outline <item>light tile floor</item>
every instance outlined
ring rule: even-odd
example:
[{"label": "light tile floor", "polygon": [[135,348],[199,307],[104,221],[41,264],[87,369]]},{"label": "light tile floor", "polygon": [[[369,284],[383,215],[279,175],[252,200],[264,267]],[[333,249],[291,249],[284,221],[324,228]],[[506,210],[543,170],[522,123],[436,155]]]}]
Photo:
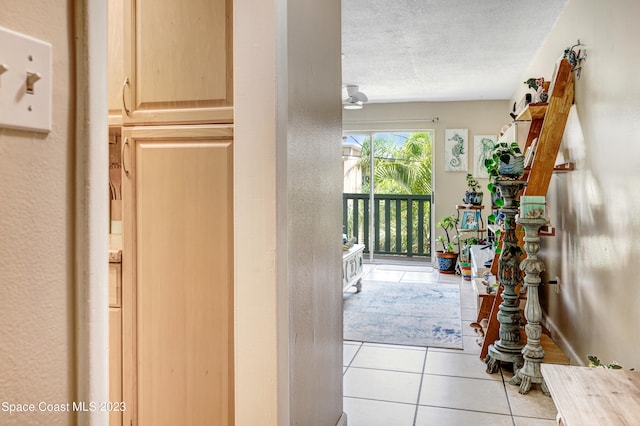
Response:
[{"label": "light tile floor", "polygon": [[507,366],[497,373],[492,375],[485,372],[485,365],[479,358],[480,347],[476,342],[476,335],[468,325],[476,320],[475,295],[469,282],[462,280],[460,276],[440,274],[431,267],[409,264],[366,264],[362,290],[366,292],[366,281],[460,282],[464,350],[387,345],[348,341],[344,342],[343,381],[344,409],[350,426],[422,426],[426,425],[465,426],[501,425],[520,426],[555,426],[556,409],[551,398],[544,395],[536,385],[527,395],[520,395],[517,387],[508,383],[513,374]]}]

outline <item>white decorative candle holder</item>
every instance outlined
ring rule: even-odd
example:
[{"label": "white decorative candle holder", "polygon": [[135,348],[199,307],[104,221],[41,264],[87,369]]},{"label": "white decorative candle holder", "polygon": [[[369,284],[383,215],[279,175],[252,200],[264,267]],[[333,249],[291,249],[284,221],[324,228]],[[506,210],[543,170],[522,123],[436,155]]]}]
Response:
[{"label": "white decorative candle holder", "polygon": [[524,219],[546,219],[546,203],[545,196],[521,196],[520,199],[519,218]]}]

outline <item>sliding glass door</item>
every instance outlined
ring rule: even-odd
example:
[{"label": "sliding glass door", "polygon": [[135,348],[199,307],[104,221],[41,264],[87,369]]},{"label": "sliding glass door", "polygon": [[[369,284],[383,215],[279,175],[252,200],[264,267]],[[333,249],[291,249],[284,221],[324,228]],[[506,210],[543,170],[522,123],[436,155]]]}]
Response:
[{"label": "sliding glass door", "polygon": [[392,256],[400,258],[413,257],[430,257],[431,238],[432,152],[433,131],[394,131],[387,132],[347,133],[343,138],[344,185],[343,194],[343,220],[344,232],[348,238],[355,238],[358,243],[363,243],[371,261],[374,255]]}]

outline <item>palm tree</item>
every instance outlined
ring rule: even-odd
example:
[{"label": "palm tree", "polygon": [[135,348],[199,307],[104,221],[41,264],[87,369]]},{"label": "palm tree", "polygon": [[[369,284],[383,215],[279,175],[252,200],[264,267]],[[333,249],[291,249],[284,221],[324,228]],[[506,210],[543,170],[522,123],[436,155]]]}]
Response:
[{"label": "palm tree", "polygon": [[[407,194],[430,195],[432,191],[432,180],[431,133],[412,133],[407,136],[400,134],[394,134],[394,138],[400,136],[406,138],[402,145],[397,145],[392,139],[381,136],[376,137],[374,141],[374,180],[375,194]],[[417,218],[417,200],[409,206],[407,202],[400,205],[401,225],[401,243],[404,248],[408,242],[407,235],[411,232],[413,243],[413,251],[417,252],[418,238],[419,232]],[[370,139],[366,138],[362,144],[362,157],[358,164],[363,176],[362,193],[369,193],[370,145]],[[388,239],[395,245],[395,239],[396,203],[390,205],[391,213],[391,235],[386,235],[381,228],[380,241]],[[422,238],[427,238],[425,243],[428,247],[430,235],[429,228],[430,209],[428,204],[423,212],[423,223],[428,224],[421,231]],[[410,207],[413,212],[414,223],[411,230],[407,229],[407,211]]]},{"label": "palm tree", "polygon": [[432,176],[431,135],[427,133],[412,133],[401,147],[389,147],[383,145],[384,149],[391,151],[389,156],[378,156],[377,141],[374,145],[376,146],[375,183],[379,193],[381,188],[386,193],[417,194],[432,194]]}]

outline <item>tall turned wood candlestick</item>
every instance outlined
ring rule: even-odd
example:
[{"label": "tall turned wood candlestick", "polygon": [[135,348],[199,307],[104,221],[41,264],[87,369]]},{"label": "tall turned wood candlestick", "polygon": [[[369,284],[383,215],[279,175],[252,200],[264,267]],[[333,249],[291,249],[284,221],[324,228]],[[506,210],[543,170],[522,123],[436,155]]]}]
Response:
[{"label": "tall turned wood candlestick", "polygon": [[515,289],[522,280],[522,272],[520,268],[520,251],[515,230],[516,226],[515,217],[518,212],[518,194],[527,182],[517,179],[501,177],[495,180],[494,184],[499,188],[501,196],[504,200],[504,204],[499,211],[504,214],[504,228],[501,252],[498,259],[498,270],[497,279],[503,286],[502,299],[497,316],[500,325],[499,332],[499,339],[489,346],[487,356],[485,360],[487,365],[486,371],[491,374],[497,372],[501,361],[514,364],[514,371],[522,367],[523,363],[522,351],[523,345],[520,341],[520,325],[521,317]]},{"label": "tall turned wood candlestick", "polygon": [[545,270],[544,262],[537,258],[537,254],[540,248],[540,238],[538,232],[540,228],[549,222],[544,218],[521,218],[517,222],[525,229],[524,248],[528,257],[521,262],[520,267],[525,273],[524,281],[527,286],[527,298],[525,310],[527,343],[522,351],[524,362],[523,367],[517,370],[510,382],[513,385],[520,385],[519,392],[525,395],[530,389],[532,384],[540,384],[544,394],[550,395],[542,375],[540,365],[544,357],[545,353],[540,343],[542,328],[541,324],[542,312],[539,297],[540,274]]}]

